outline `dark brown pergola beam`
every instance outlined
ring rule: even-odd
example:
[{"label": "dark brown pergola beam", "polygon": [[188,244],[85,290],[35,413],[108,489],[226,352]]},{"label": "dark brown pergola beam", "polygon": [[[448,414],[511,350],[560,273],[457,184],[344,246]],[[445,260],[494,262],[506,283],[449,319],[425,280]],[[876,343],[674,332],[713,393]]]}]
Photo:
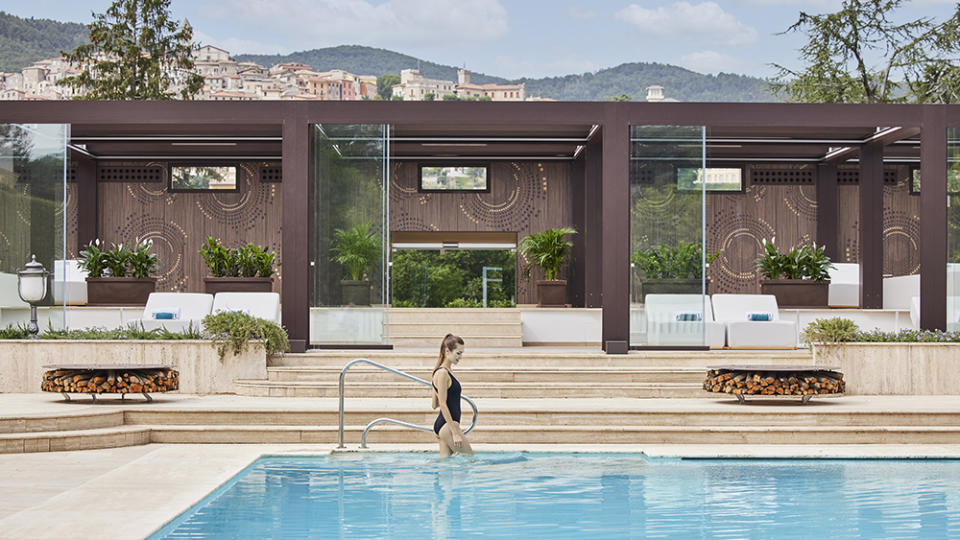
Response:
[{"label": "dark brown pergola beam", "polygon": [[602,325],[602,348],[609,354],[627,354],[629,349],[629,194],[629,127],[626,121],[615,114],[608,114],[603,124],[602,173],[602,286],[603,302]]},{"label": "dark brown pergola beam", "polygon": [[859,205],[860,203],[858,244],[859,250],[860,294],[860,308],[865,309],[882,309],[883,239],[883,144],[880,140],[864,144],[861,149],[859,183]]},{"label": "dark brown pergola beam", "polygon": [[946,330],[947,258],[947,210],[945,202],[947,198],[947,132],[946,109],[941,106],[928,106],[923,111],[923,131],[921,141],[921,167],[922,187],[920,195],[920,293],[922,300],[920,306],[920,328],[927,330]]},{"label": "dark brown pergola beam", "polygon": [[[901,127],[897,127],[889,128],[863,140],[862,144],[878,143],[884,146],[918,135],[920,132],[920,127]],[[859,153],[862,148],[859,146],[849,146],[837,151],[831,152],[821,158],[822,162],[833,163],[839,163],[847,160]]]}]

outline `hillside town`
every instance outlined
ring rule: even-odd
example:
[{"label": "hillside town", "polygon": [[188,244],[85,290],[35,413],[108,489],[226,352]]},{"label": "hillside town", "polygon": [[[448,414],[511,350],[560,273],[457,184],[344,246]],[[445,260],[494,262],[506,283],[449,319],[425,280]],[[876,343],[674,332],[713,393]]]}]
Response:
[{"label": "hillside town", "polygon": [[[194,50],[194,70],[205,78],[203,88],[194,99],[218,101],[286,100],[350,101],[378,99],[377,75],[357,75],[341,69],[319,72],[308,65],[297,63],[279,63],[268,68],[252,62],[238,62],[232,59],[228,51],[211,45],[206,45]],[[459,99],[489,101],[536,101],[542,98],[527,97],[524,84],[476,84],[471,82],[471,72],[465,69],[458,69],[458,81],[425,78],[418,69],[404,69],[400,74],[400,82],[392,87],[392,99],[414,101]],[[57,100],[72,99],[82,92],[70,86],[57,84],[61,79],[80,73],[80,69],[60,57],[38,61],[16,73],[0,73],[0,100]],[[179,93],[178,77],[174,76],[173,93]]]}]

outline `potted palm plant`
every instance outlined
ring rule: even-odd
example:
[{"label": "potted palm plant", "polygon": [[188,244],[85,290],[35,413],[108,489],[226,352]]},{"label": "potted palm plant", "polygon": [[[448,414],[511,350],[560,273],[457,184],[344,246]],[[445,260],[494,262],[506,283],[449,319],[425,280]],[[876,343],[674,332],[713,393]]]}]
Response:
[{"label": "potted palm plant", "polygon": [[132,250],[124,244],[115,244],[108,250],[100,240],[96,239],[85,246],[80,252],[78,258],[78,266],[87,272],[87,287],[88,305],[109,305],[113,306],[134,305],[145,305],[149,294],[156,290],[156,278],[149,276],[156,268],[158,263],[156,255],[152,253],[153,242],[149,240],[137,240]]},{"label": "potted palm plant", "polygon": [[538,307],[562,307],[566,306],[567,290],[567,280],[556,279],[560,268],[567,256],[573,243],[564,239],[565,235],[576,234],[576,229],[569,227],[564,227],[556,229],[548,229],[540,233],[531,234],[521,239],[518,245],[518,250],[530,262],[523,269],[524,278],[529,278],[532,265],[543,269],[545,279],[536,281],[537,289]]},{"label": "potted palm plant", "polygon": [[219,292],[272,292],[273,263],[276,254],[267,251],[264,247],[250,243],[236,248],[227,248],[215,238],[208,236],[199,251],[210,272],[210,277],[204,278],[205,292],[209,294],[215,294]]},{"label": "potted palm plant", "polygon": [[824,253],[824,246],[802,246],[781,254],[776,248],[773,241],[763,239],[763,255],[755,260],[764,279],[760,280],[761,294],[772,294],[776,296],[778,305],[782,307],[798,308],[813,307],[826,307],[828,303],[829,281],[829,270],[833,265]]},{"label": "potted palm plant", "polygon": [[345,267],[351,278],[341,280],[342,292],[342,301],[344,305],[370,305],[371,289],[369,278],[369,271],[373,264],[381,256],[381,240],[379,236],[370,230],[370,223],[356,225],[347,229],[334,229],[335,244],[331,251],[336,255],[332,259]]},{"label": "potted palm plant", "polygon": [[[647,294],[700,294],[704,268],[703,261],[708,266],[720,255],[721,249],[704,257],[701,244],[696,242],[680,242],[677,246],[660,245],[649,249],[637,249],[631,255],[630,260],[633,266],[639,269],[642,275],[638,292],[641,299]],[[709,278],[706,285],[709,289]]]}]

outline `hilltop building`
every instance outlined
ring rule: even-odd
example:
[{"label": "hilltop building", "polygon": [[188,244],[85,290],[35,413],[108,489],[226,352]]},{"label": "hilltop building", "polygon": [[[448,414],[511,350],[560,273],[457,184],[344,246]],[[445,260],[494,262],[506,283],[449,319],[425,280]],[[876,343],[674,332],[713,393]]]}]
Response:
[{"label": "hilltop building", "polygon": [[482,85],[471,83],[471,71],[464,69],[458,69],[458,82],[426,78],[417,69],[406,69],[401,72],[401,82],[393,86],[393,95],[407,101],[420,101],[428,99],[432,96],[432,100],[443,100],[445,95],[453,95],[461,99],[472,99],[496,101],[526,101],[525,84],[513,85],[486,84]]}]

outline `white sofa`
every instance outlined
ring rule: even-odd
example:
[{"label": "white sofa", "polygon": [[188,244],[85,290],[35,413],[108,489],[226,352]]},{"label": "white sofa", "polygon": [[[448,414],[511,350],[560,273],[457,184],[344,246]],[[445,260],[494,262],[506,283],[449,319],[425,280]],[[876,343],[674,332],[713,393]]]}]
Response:
[{"label": "white sofa", "polygon": [[[149,294],[141,319],[137,320],[132,324],[141,325],[146,330],[152,330],[162,328],[172,332],[181,332],[191,327],[195,330],[202,331],[203,327],[203,320],[211,311],[214,299],[213,295],[198,293],[180,293],[163,292]],[[173,313],[173,318],[167,319],[159,318],[161,313]]]},{"label": "white sofa", "polygon": [[86,282],[87,272],[81,269],[77,260],[54,260],[53,300],[56,305],[85,305],[87,301],[87,286]]},{"label": "white sofa", "polygon": [[225,292],[217,293],[213,301],[212,314],[229,311],[238,311],[279,324],[281,323],[280,297],[278,293],[270,292]]},{"label": "white sofa", "polygon": [[[728,294],[716,294],[711,297],[715,317],[718,322],[724,323],[726,330],[726,342],[728,347],[735,348],[797,348],[797,330],[795,322],[780,320],[778,306],[774,295]],[[770,320],[763,321],[749,320],[749,314],[768,314]]]},{"label": "white sofa", "polygon": [[903,276],[883,277],[882,282],[882,290],[883,298],[882,305],[883,309],[910,310],[912,297],[920,297],[920,274],[913,274]]},{"label": "white sofa", "polygon": [[29,307],[29,305],[20,299],[18,289],[18,278],[16,274],[6,273],[0,272],[0,308],[21,307]]},{"label": "white sofa", "polygon": [[834,263],[834,268],[830,269],[829,274],[830,283],[828,287],[828,307],[859,307],[860,301],[860,285],[859,264],[855,263]]},{"label": "white sofa", "polygon": [[[696,294],[648,294],[645,298],[644,308],[646,314],[647,344],[654,346],[687,345],[704,345],[714,348],[723,348],[725,338],[725,326],[714,320],[710,297]],[[701,320],[683,320],[691,315],[698,316]]]}]

